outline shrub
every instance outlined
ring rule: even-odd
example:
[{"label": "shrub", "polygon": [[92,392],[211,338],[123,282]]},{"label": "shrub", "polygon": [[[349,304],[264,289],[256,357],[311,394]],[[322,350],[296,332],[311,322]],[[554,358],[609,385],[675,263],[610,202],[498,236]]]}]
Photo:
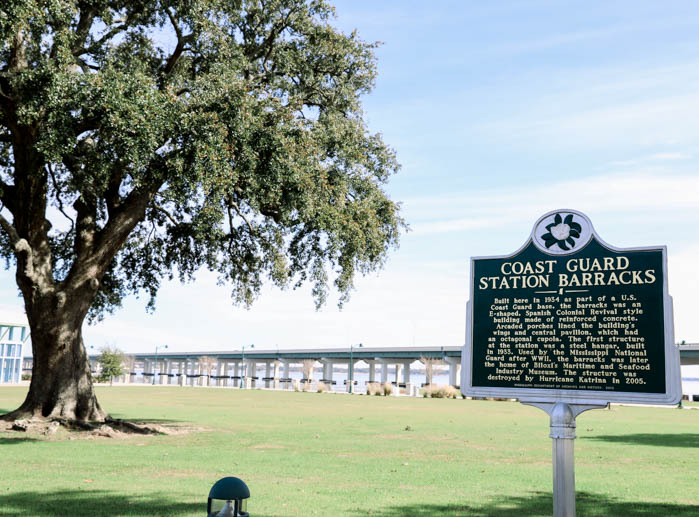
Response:
[{"label": "shrub", "polygon": [[431,398],[433,397],[433,393],[438,389],[437,385],[433,384],[427,384],[421,389],[421,393],[424,399],[425,398]]},{"label": "shrub", "polygon": [[423,397],[428,398],[456,398],[460,395],[460,391],[454,387],[450,385],[446,385],[440,386],[434,384],[430,384],[423,388],[422,393]]},{"label": "shrub", "polygon": [[393,385],[389,382],[385,382],[383,385],[383,392],[384,396],[388,396],[392,395],[394,389]]},{"label": "shrub", "polygon": [[449,398],[456,399],[459,394],[460,394],[459,390],[450,385],[440,386],[439,392],[443,399],[444,398]]},{"label": "shrub", "polygon": [[370,382],[366,384],[366,395],[387,396],[392,394],[394,389],[393,385],[388,382],[382,384],[378,382]]},{"label": "shrub", "polygon": [[459,395],[460,397],[461,393],[460,390],[450,385],[448,385],[443,387],[447,398],[449,398],[456,399]]},{"label": "shrub", "polygon": [[366,394],[369,395],[381,395],[383,394],[383,390],[380,384],[376,382],[370,382],[366,384]]}]

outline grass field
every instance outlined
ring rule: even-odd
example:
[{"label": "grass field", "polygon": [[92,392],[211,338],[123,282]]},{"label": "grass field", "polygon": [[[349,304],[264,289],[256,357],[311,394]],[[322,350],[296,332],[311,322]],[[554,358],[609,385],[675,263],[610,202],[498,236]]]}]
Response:
[{"label": "grass field", "polygon": [[[552,515],[551,445],[547,416],[542,411],[518,403],[398,397],[377,397],[271,391],[166,387],[114,387],[97,388],[100,402],[114,417],[192,428],[188,434],[84,439],[63,431],[51,437],[0,433],[0,516],[61,516],[65,517],[134,516],[188,517],[205,516],[208,490],[217,479],[234,474],[247,482],[251,490],[250,517],[321,516],[327,517],[371,515],[377,517],[478,516],[516,517]],[[610,410],[589,411],[578,418],[575,458],[578,516],[699,516],[699,410],[615,406]],[[22,401],[26,388],[0,388],[0,414],[14,408]]]}]

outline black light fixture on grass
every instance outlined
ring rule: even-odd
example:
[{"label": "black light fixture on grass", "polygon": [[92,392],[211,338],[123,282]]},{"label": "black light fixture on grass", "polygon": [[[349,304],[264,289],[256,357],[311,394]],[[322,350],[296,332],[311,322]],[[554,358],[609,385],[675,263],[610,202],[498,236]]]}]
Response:
[{"label": "black light fixture on grass", "polygon": [[243,481],[236,477],[226,477],[217,481],[210,490],[207,505],[207,517],[249,517],[249,513],[247,513],[247,499],[251,496],[247,486]]}]

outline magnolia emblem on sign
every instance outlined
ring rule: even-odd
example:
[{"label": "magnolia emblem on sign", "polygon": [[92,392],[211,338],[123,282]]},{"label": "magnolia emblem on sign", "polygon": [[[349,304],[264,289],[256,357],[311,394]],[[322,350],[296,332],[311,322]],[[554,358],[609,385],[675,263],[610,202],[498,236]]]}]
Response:
[{"label": "magnolia emblem on sign", "polygon": [[561,250],[569,251],[568,244],[572,249],[576,244],[575,239],[580,238],[581,225],[573,220],[573,214],[568,214],[564,220],[558,212],[554,217],[554,221],[546,226],[547,232],[540,237],[545,241],[546,248],[549,248],[556,244]]},{"label": "magnolia emblem on sign", "polygon": [[559,210],[545,215],[536,223],[534,232],[532,236],[535,244],[540,250],[550,255],[565,255],[578,251],[588,243],[592,236],[591,223],[584,214],[574,210]]}]

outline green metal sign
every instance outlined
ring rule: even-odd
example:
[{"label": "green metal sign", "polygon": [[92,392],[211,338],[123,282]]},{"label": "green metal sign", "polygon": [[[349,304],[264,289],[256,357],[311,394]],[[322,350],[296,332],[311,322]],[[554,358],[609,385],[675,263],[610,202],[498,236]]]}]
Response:
[{"label": "green metal sign", "polygon": [[651,402],[656,403],[676,403],[680,397],[678,353],[673,344],[671,299],[667,292],[665,247],[620,249],[607,245],[597,236],[585,214],[572,210],[557,210],[537,220],[531,237],[519,251],[509,256],[472,258],[471,267],[471,295],[468,311],[466,344],[463,355],[462,392],[474,396],[496,396],[542,400]]}]

